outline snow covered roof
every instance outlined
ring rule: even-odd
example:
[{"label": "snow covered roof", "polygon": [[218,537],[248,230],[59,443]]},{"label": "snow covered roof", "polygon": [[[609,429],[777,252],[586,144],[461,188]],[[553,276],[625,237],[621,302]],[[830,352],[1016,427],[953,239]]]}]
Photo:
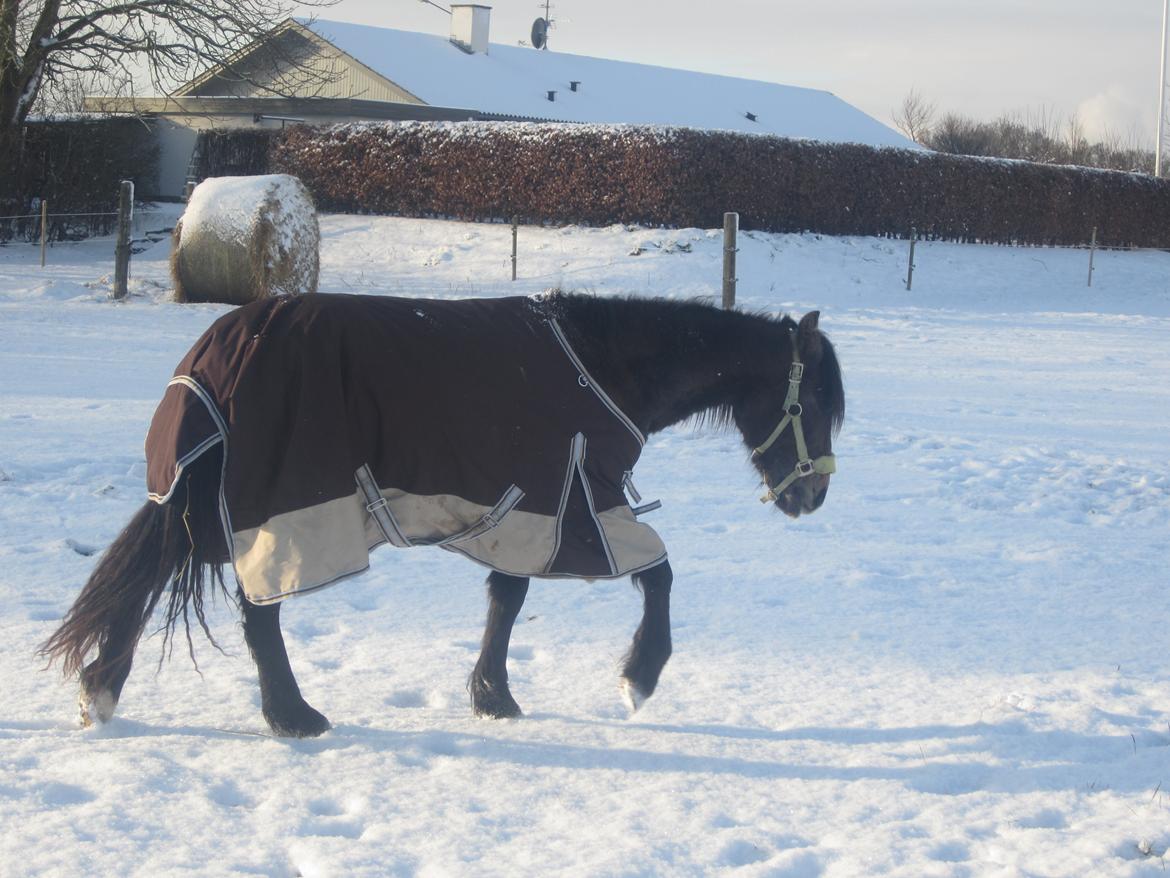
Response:
[{"label": "snow covered roof", "polygon": [[[829,92],[746,79],[491,43],[487,53],[468,54],[443,36],[334,21],[296,20],[368,68],[431,105],[558,121],[668,125],[749,132],[834,142],[853,142],[876,146],[919,148],[911,141]],[[571,81],[579,82],[578,91],[571,90]],[[550,91],[556,91],[554,102],[547,99]]]}]

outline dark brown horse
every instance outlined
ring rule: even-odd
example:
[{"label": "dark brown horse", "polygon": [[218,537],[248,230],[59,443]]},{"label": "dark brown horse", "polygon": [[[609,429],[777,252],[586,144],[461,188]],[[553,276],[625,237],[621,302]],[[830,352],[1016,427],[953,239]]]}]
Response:
[{"label": "dark brown horse", "polygon": [[[558,293],[536,299],[445,302],[323,295],[256,303],[221,317],[184,360],[153,423],[148,448],[175,446],[147,469],[167,474],[99,563],[60,627],[42,646],[43,654],[80,678],[83,723],[111,719],[141,634],[161,601],[165,644],[182,618],[190,647],[190,613],[209,635],[202,606],[208,580],[222,588],[225,563],[236,580],[246,641],[258,668],[264,716],[275,734],[301,737],[321,734],[331,725],[303,700],[291,670],[279,625],[279,600],[363,570],[362,553],[379,544],[443,546],[489,566],[487,629],[468,687],[476,715],[513,718],[522,712],[509,691],[506,661],[510,636],[532,576],[631,577],[644,594],[644,613],[621,671],[621,688],[632,710],[652,694],[671,651],[669,602],[672,574],[659,540],[626,502],[621,490],[633,492],[628,470],[647,436],[692,417],[737,427],[767,490],[762,499],[792,517],[816,510],[824,501],[835,464],[830,445],[844,418],[844,392],[837,358],[813,311],[798,322],[668,300],[598,298]],[[407,440],[403,398],[421,419],[444,425],[435,438]],[[411,373],[396,391],[397,419],[374,414],[403,370]],[[457,430],[486,439],[464,459],[448,442]],[[512,386],[488,374],[485,358],[499,362],[523,384]],[[521,421],[557,448],[552,454],[522,438]],[[483,475],[491,465],[526,474],[513,482]],[[560,474],[551,488],[534,484],[541,467]],[[434,372],[458,367],[466,380],[441,382]],[[347,557],[332,544],[354,537],[356,555]],[[528,362],[529,350],[553,351],[548,361]],[[456,415],[470,415],[470,426],[446,428]],[[339,556],[332,568],[317,556]]]}]

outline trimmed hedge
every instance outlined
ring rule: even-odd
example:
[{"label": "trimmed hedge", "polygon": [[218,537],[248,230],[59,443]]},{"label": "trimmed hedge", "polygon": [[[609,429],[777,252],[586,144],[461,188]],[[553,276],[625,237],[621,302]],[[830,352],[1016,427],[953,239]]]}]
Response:
[{"label": "trimmed hedge", "polygon": [[[158,150],[154,137],[139,119],[122,118],[35,121],[27,124],[23,132],[15,184],[8,187],[0,215],[37,214],[41,200],[48,200],[50,213],[71,215],[50,217],[49,240],[73,239],[98,234],[109,234],[116,225],[116,216],[106,215],[116,211],[120,181],[133,180],[138,192],[156,189]],[[0,221],[0,241],[16,238],[39,240],[41,220],[36,216],[24,220]]]},{"label": "trimmed hedge", "polygon": [[453,123],[353,123],[326,128],[297,127],[273,133],[266,170],[295,174],[307,184],[322,210],[501,221],[515,215],[527,222],[606,224],[621,222],[678,227],[721,227],[723,211],[738,210],[742,228],[783,232],[810,231],[836,235],[906,236],[914,226],[922,236],[937,239],[1006,244],[1071,245],[1087,243],[1095,226],[1099,245],[1170,247],[1170,182],[1143,175],[1083,168],[680,128],[479,122]]},{"label": "trimmed hedge", "polygon": [[197,160],[195,171],[199,180],[212,176],[255,176],[269,173],[269,154],[273,138],[281,133],[278,129],[223,129],[202,131],[199,136],[196,149]]}]

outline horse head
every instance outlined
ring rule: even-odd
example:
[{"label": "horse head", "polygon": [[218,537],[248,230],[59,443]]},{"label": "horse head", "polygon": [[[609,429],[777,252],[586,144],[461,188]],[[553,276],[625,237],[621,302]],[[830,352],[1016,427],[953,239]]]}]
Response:
[{"label": "horse head", "polygon": [[825,499],[835,464],[831,443],[844,418],[844,393],[840,368],[832,345],[818,328],[819,311],[807,313],[797,325],[787,319],[783,322],[790,342],[788,357],[778,356],[765,381],[734,406],[733,414],[746,443],[753,449],[752,460],[768,488],[761,501],[770,502],[792,518],[818,509]]}]

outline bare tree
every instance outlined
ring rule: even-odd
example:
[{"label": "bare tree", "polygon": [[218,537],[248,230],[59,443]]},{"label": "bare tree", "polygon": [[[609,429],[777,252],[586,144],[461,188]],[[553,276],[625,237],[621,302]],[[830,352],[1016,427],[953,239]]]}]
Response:
[{"label": "bare tree", "polygon": [[[163,93],[215,64],[230,63],[234,55],[263,36],[291,12],[294,4],[282,0],[59,0],[0,0],[0,189],[14,171],[17,134],[42,92],[79,77],[112,75],[133,67],[143,67],[156,91]],[[336,0],[300,0],[298,6],[327,6]]]},{"label": "bare tree", "polygon": [[916,143],[924,144],[929,135],[936,110],[935,104],[926,100],[916,90],[911,89],[902,102],[901,107],[892,112],[892,118],[899,130]]},{"label": "bare tree", "polygon": [[46,81],[39,92],[32,111],[33,115],[45,117],[57,117],[78,115],[86,111],[84,104],[86,96],[98,94],[109,97],[128,97],[133,95],[134,89],[133,77],[125,70],[110,74],[96,73],[78,73]]},{"label": "bare tree", "polygon": [[940,152],[969,155],[1002,157],[1052,164],[1070,164],[1152,174],[1154,159],[1152,151],[1144,146],[1136,128],[1131,129],[1127,143],[1118,135],[1105,131],[1099,141],[1090,141],[1080,118],[1075,114],[1065,118],[1049,108],[1042,107],[1038,110],[1004,113],[992,122],[975,120],[955,113],[945,113],[923,136],[922,145]]}]

